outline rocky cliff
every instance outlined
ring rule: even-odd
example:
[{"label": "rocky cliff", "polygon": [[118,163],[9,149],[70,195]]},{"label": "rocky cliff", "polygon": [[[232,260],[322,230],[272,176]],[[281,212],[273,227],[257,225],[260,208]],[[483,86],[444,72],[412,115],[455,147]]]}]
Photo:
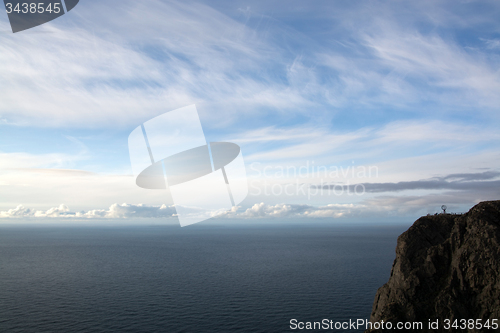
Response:
[{"label": "rocky cliff", "polygon": [[[492,330],[478,329],[479,325],[472,328],[448,330],[444,328],[444,320],[449,318],[451,325],[457,318],[460,326],[460,319],[480,319],[491,324],[493,319],[500,320],[500,201],[490,201],[477,204],[465,215],[452,215],[444,214],[421,217],[404,233],[398,237],[396,252],[396,256],[388,282],[377,291],[370,319],[372,323],[381,321],[394,323],[401,322],[423,322],[422,332],[467,332],[500,331],[500,329]],[[439,329],[428,330],[429,318],[432,322],[439,318]],[[366,332],[383,332],[390,331],[380,329]]]}]

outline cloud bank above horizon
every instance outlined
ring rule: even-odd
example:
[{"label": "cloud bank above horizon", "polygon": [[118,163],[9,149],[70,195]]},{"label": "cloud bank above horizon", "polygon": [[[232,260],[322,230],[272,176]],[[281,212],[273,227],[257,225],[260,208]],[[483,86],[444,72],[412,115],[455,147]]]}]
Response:
[{"label": "cloud bank above horizon", "polygon": [[[237,206],[228,211],[215,211],[202,215],[207,218],[227,218],[250,219],[283,218],[305,218],[309,219],[320,218],[336,218],[359,216],[370,214],[376,212],[381,213],[380,216],[387,214],[389,210],[382,211],[382,209],[358,204],[331,204],[324,206],[316,206],[301,204],[283,204],[269,205],[262,202],[254,205],[247,209]],[[132,219],[151,218],[176,219],[176,213],[175,206],[152,206],[140,204],[135,205],[124,203],[122,204],[113,204],[107,209],[97,209],[86,211],[71,211],[66,205],[62,204],[44,211],[27,208],[22,205],[6,211],[0,211],[0,219],[7,220],[29,218],[61,218],[65,219],[69,218],[80,219]],[[191,208],[191,216],[198,216],[197,208]]]}]

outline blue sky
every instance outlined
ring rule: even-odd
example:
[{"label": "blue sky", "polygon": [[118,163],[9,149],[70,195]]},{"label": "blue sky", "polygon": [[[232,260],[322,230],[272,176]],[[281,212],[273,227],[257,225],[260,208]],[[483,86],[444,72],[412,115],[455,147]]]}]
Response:
[{"label": "blue sky", "polygon": [[430,1],[408,2],[358,1],[293,1],[273,2],[219,1],[201,2],[147,1],[82,1],[71,12],[47,24],[12,35],[6,15],[0,15],[0,216],[62,216],[79,212],[92,216],[125,217],[147,215],[164,217],[171,203],[158,193],[136,188],[131,173],[126,137],[136,126],[162,113],[195,103],[208,141],[233,141],[241,146],[250,183],[257,187],[295,183],[297,179],[288,174],[262,178],[262,171],[310,165],[341,168],[377,167],[377,177],[306,177],[299,182],[314,188],[322,184],[379,184],[362,195],[262,195],[252,191],[237,211],[226,214],[230,217],[322,217],[382,220],[391,216],[412,217],[436,212],[443,203],[456,211],[465,211],[478,201],[498,199],[500,90],[500,4],[496,1]]}]

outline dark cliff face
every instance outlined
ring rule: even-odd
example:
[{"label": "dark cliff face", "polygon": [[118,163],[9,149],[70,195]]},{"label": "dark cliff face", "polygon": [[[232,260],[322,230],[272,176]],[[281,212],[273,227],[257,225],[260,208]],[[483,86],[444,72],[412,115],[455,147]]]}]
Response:
[{"label": "dark cliff face", "polygon": [[[412,321],[424,322],[424,332],[429,320],[460,319],[495,319],[500,320],[500,201],[481,202],[464,215],[440,215],[421,217],[406,232],[399,236],[396,251],[396,256],[389,281],[377,291],[370,320],[372,322],[389,321],[393,323]],[[442,328],[431,332],[451,332]],[[469,332],[479,332],[483,330],[471,330]],[[466,332],[468,330],[450,330]],[[383,332],[374,330],[370,332]]]}]

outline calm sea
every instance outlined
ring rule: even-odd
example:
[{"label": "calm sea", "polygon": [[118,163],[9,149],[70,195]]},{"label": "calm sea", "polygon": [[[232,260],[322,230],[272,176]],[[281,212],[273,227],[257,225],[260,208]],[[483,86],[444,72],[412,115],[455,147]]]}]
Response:
[{"label": "calm sea", "polygon": [[369,317],[376,290],[388,280],[393,259],[397,236],[408,226],[341,226],[313,225],[205,226],[199,225],[183,228],[178,226],[104,227],[32,227],[28,226],[0,227],[0,332],[298,332],[289,328],[291,318],[303,322],[324,320],[345,321]]}]

